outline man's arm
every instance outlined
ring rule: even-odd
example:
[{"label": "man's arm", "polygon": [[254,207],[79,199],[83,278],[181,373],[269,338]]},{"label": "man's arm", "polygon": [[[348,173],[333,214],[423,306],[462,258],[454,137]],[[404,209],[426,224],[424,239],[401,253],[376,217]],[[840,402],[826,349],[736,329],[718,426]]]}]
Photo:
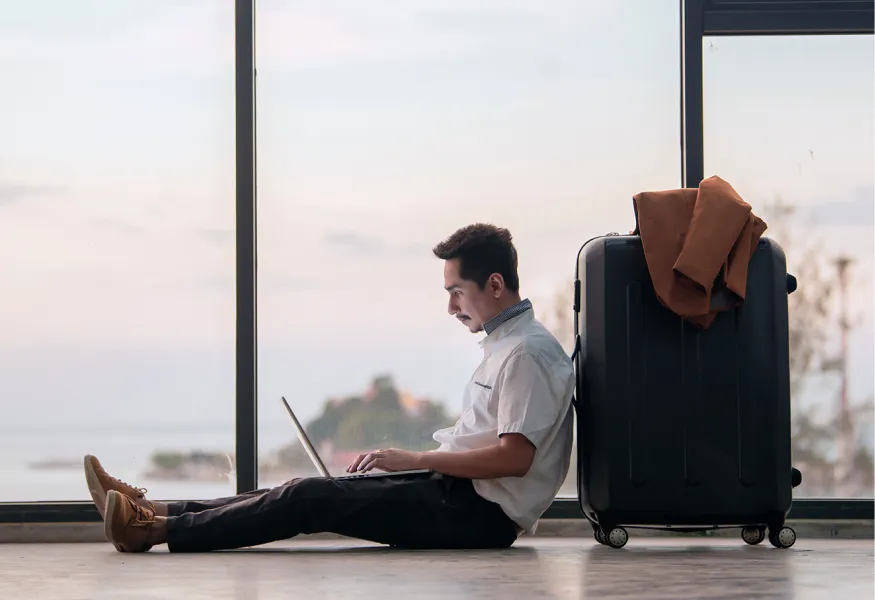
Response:
[{"label": "man's arm", "polygon": [[521,433],[509,433],[500,437],[499,443],[482,449],[455,452],[439,451],[415,452],[399,449],[383,449],[360,455],[348,466],[347,473],[366,472],[376,469],[390,472],[415,469],[427,469],[444,474],[461,478],[478,479],[488,479],[504,477],[521,477],[527,474],[532,464],[536,447]]},{"label": "man's arm", "polygon": [[535,446],[523,435],[516,432],[502,435],[498,444],[479,449],[455,452],[430,452],[422,453],[419,459],[420,467],[451,476],[470,479],[489,479],[507,477],[524,477],[528,472],[535,456]]}]

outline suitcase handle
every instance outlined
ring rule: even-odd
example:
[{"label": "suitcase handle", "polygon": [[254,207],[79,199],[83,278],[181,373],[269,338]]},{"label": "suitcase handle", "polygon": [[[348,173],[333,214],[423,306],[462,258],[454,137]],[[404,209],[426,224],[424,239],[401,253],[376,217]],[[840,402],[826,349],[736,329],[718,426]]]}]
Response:
[{"label": "suitcase handle", "polygon": [[787,291],[788,295],[796,291],[798,287],[798,283],[797,279],[794,275],[787,273]]},{"label": "suitcase handle", "polygon": [[575,391],[572,395],[571,402],[575,410],[579,410],[579,403],[577,398],[578,368],[576,359],[578,358],[581,347],[580,335],[576,335],[573,351],[570,357],[573,365],[575,376]]}]

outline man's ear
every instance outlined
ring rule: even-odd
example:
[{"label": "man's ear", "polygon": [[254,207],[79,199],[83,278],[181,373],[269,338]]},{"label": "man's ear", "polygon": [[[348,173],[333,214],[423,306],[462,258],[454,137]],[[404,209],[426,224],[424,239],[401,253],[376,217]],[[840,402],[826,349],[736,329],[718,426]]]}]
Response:
[{"label": "man's ear", "polygon": [[495,296],[497,298],[500,293],[504,288],[504,281],[502,276],[498,273],[494,273],[489,277],[488,283],[490,290]]}]

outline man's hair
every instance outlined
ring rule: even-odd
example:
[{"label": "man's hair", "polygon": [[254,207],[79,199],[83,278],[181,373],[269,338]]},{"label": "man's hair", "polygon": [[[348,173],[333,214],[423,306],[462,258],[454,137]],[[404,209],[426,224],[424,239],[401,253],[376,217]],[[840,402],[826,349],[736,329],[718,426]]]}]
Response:
[{"label": "man's hair", "polygon": [[481,290],[485,288],[488,278],[495,272],[503,277],[506,287],[512,292],[519,292],[518,264],[517,253],[512,241],[511,233],[506,229],[489,224],[477,223],[460,229],[434,247],[433,252],[436,257],[443,260],[459,259],[460,267],[460,275],[463,279],[476,282]]}]

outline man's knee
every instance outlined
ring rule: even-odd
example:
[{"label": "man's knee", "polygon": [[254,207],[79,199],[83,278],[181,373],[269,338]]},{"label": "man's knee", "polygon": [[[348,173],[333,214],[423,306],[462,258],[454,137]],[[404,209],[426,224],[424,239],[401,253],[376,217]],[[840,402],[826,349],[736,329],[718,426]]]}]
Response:
[{"label": "man's knee", "polygon": [[330,479],[319,477],[312,477],[308,478],[298,478],[287,481],[276,488],[280,495],[289,499],[293,498],[297,500],[308,500],[316,498],[323,498],[327,496],[334,495],[338,492],[338,487],[336,482]]}]

